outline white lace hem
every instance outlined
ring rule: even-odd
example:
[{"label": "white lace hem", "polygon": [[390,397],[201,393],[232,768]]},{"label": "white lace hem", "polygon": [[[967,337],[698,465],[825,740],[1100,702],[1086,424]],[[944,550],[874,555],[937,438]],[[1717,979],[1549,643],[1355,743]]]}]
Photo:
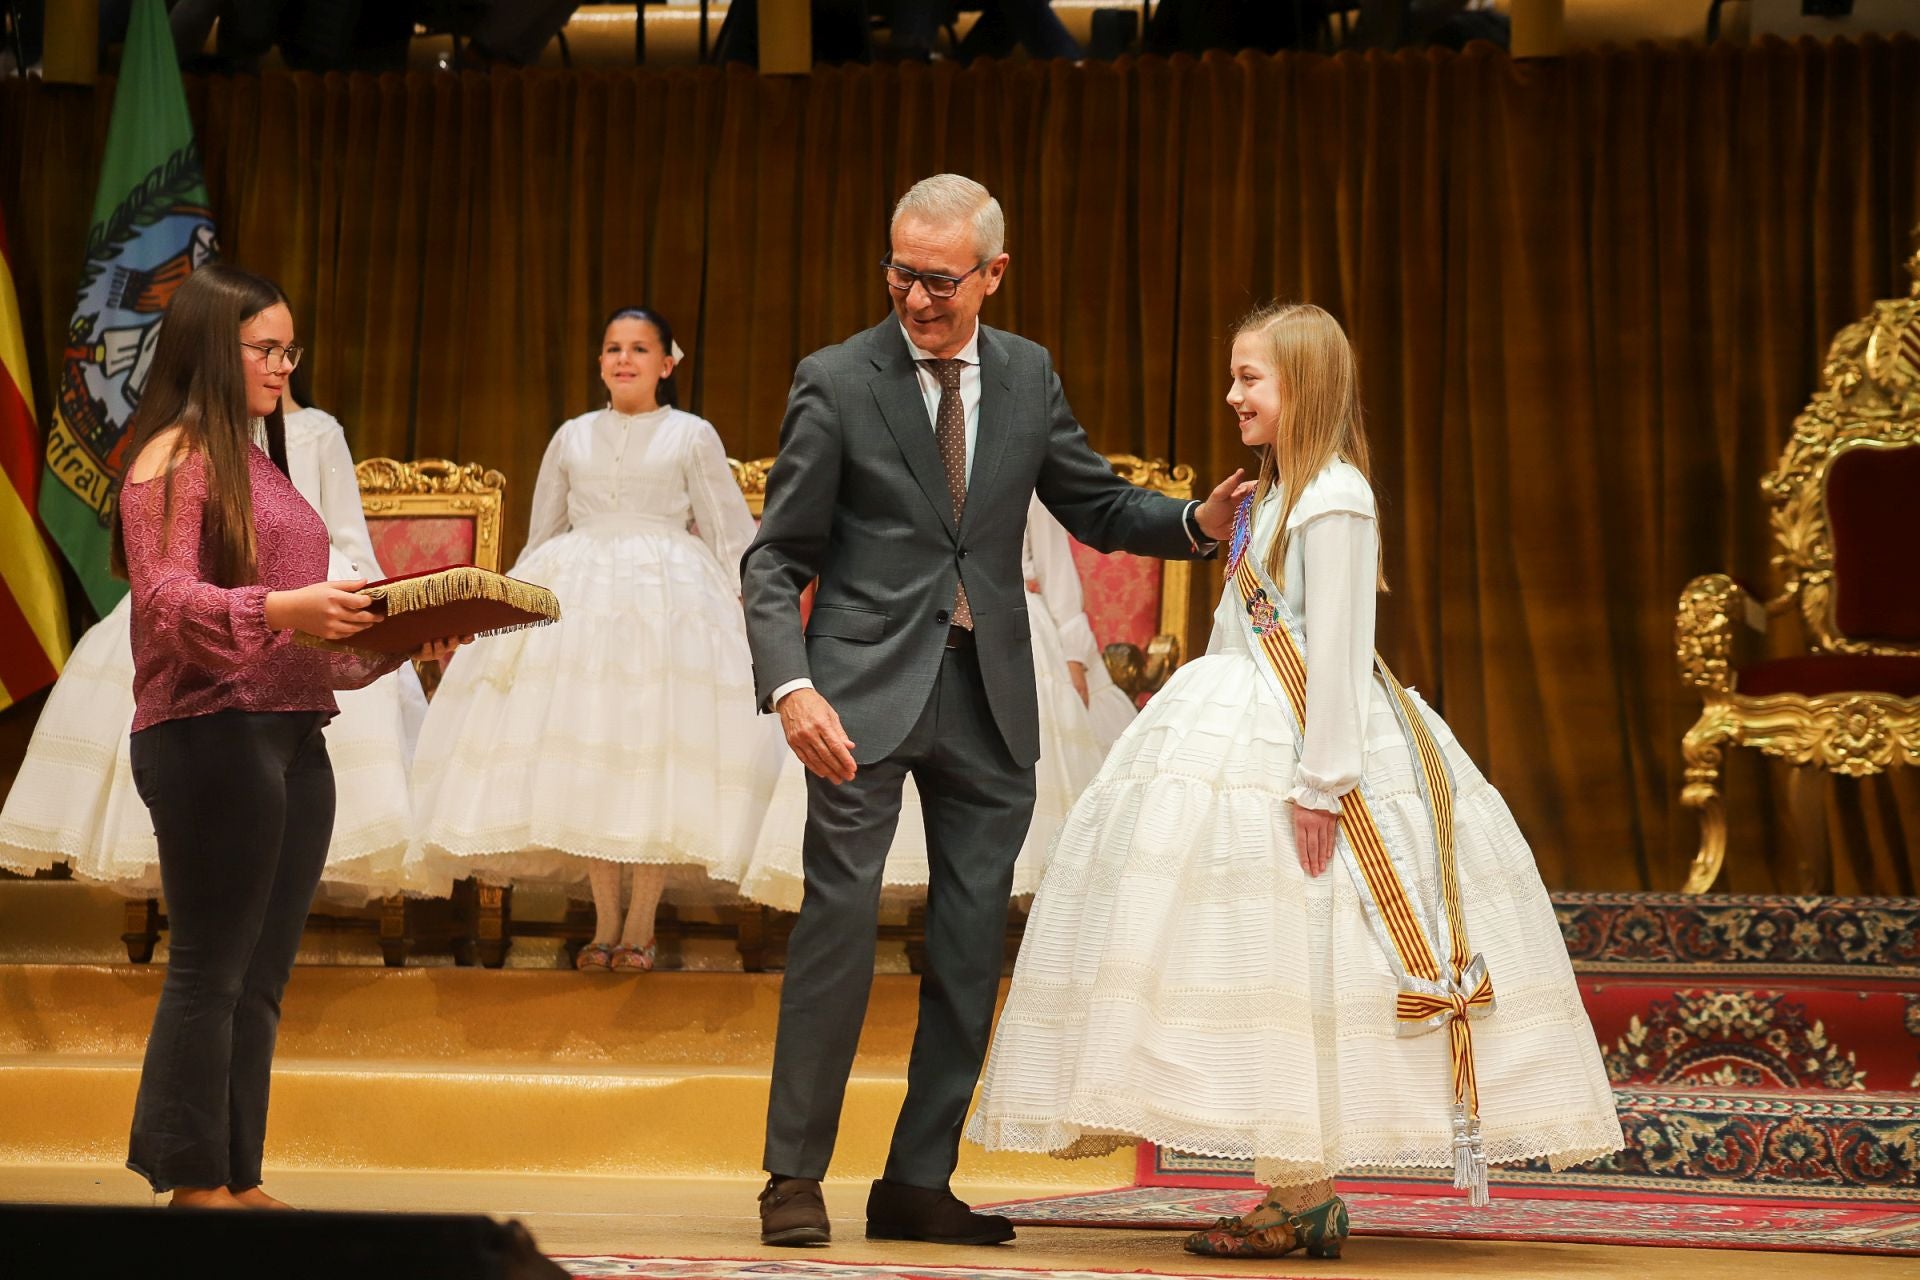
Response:
[{"label": "white lace hem", "polygon": [[[967,1125],[966,1138],[985,1149],[1047,1155],[1062,1159],[1094,1158],[1142,1142],[1203,1158],[1253,1163],[1262,1183],[1290,1183],[1334,1176],[1359,1168],[1454,1168],[1450,1135],[1429,1136],[1396,1131],[1355,1134],[1345,1131],[1315,1141],[1272,1131],[1257,1135],[1244,1129],[1203,1125],[1138,1102],[1109,1103],[1104,1106],[1078,1106],[1072,1119],[1026,1120],[975,1115]],[[1624,1145],[1619,1123],[1613,1116],[1568,1118],[1551,1126],[1521,1126],[1508,1133],[1487,1135],[1486,1146],[1489,1163],[1500,1166],[1544,1159],[1557,1171],[1619,1151]]]}]

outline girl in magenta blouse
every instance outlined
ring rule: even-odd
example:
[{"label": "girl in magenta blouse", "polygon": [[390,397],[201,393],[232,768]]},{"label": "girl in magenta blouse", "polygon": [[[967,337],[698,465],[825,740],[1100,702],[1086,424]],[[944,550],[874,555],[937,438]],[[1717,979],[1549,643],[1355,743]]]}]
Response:
[{"label": "girl in magenta blouse", "polygon": [[[356,656],[299,645],[294,632],[339,641],[375,622],[359,582],[329,582],[326,526],[287,478],[280,398],[300,354],[285,298],[273,283],[232,266],[210,263],[188,277],[169,305],[130,437],[131,466],[119,492],[113,565],[130,580],[136,711],[129,748],[135,783],[152,816],[170,920],[168,970],[148,1043],[132,1128],[128,1165],[181,1206],[284,1207],[260,1188],[269,1080],[280,1002],[329,844],[336,798],[323,727],[337,710],[331,690],[366,685],[405,659]],[[251,443],[253,419],[264,418],[271,456]],[[420,656],[444,658],[459,641],[429,645]]]}]

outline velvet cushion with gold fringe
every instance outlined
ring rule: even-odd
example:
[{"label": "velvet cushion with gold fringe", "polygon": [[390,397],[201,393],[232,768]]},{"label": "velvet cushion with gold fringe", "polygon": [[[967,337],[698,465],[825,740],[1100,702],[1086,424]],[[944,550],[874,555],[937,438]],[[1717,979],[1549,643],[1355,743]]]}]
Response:
[{"label": "velvet cushion with gold fringe", "polygon": [[453,637],[487,635],[555,622],[560,618],[559,602],[549,589],[469,565],[458,565],[387,579],[362,586],[359,593],[372,599],[372,610],[383,615],[382,620],[344,641],[325,640],[302,633],[297,637],[301,643],[329,649],[386,654],[410,654],[429,642]]}]

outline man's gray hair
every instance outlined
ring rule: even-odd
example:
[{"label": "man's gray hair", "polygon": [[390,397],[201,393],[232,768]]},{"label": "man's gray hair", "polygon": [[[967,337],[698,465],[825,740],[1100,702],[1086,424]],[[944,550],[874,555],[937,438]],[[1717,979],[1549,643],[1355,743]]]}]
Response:
[{"label": "man's gray hair", "polygon": [[1003,252],[1005,240],[1005,218],[1000,204],[982,184],[963,175],[947,173],[926,178],[917,183],[897,202],[892,214],[890,230],[904,217],[910,215],[938,224],[970,223],[981,262],[992,260]]}]

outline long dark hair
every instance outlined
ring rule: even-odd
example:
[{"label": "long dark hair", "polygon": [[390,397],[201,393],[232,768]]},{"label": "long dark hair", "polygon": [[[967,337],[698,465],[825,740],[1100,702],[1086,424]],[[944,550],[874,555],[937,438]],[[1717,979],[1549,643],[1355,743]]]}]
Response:
[{"label": "long dark hair", "polygon": [[[604,348],[606,332],[616,321],[627,319],[644,321],[656,329],[663,351],[670,356],[674,345],[674,337],[671,323],[656,311],[644,306],[625,306],[617,309],[608,316],[602,327],[602,344]],[[655,396],[657,403],[664,407],[676,407],[678,402],[675,379],[677,368],[677,366],[657,383]]]},{"label": "long dark hair", "polygon": [[[190,451],[205,459],[209,498],[203,522],[202,543],[209,556],[202,569],[216,585],[231,587],[253,583],[258,575],[249,465],[251,425],[239,331],[248,320],[287,299],[275,283],[235,266],[215,262],[196,269],[176,290],[162,319],[153,362],[129,428],[128,469],[116,491],[113,516],[112,569],[126,577],[125,539],[118,504],[134,462],[156,435],[179,426],[164,476],[163,512],[170,515],[174,465]],[[267,420],[270,455],[285,472],[284,416],[278,405]]]}]

